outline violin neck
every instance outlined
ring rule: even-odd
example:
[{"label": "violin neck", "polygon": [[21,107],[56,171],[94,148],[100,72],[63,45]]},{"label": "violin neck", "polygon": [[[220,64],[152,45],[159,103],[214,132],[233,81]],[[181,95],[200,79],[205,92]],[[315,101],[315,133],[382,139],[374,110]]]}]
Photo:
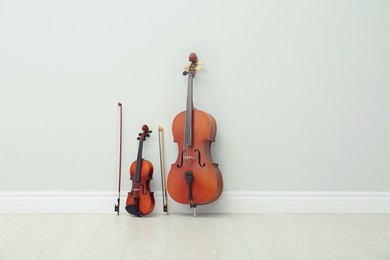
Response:
[{"label": "violin neck", "polygon": [[134,179],[135,182],[140,182],[141,171],[142,159],[143,142],[142,137],[139,141],[139,145],[137,158],[136,171]]},{"label": "violin neck", "polygon": [[192,120],[193,100],[193,75],[191,71],[189,74],[188,72],[188,81],[187,100],[186,114],[185,133],[185,146],[188,147],[192,145]]}]

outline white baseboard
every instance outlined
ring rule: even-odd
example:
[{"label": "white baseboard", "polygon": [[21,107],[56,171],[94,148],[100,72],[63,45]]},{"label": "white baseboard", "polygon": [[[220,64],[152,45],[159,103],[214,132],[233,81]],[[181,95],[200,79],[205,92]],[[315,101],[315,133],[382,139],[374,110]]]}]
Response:
[{"label": "white baseboard", "polygon": [[[234,191],[227,191],[222,193],[219,199],[211,204],[197,206],[197,213],[390,213],[390,192],[257,192],[248,191],[244,192]],[[92,192],[0,192],[0,213],[114,213],[114,206],[116,202],[117,193],[113,192]],[[170,213],[187,213],[192,214],[192,209],[187,205],[179,204],[170,199],[168,205]],[[156,203],[154,213],[163,213],[161,192],[155,192],[155,199]],[[124,208],[125,206],[127,194],[123,193],[121,196],[121,214],[127,214]]]}]

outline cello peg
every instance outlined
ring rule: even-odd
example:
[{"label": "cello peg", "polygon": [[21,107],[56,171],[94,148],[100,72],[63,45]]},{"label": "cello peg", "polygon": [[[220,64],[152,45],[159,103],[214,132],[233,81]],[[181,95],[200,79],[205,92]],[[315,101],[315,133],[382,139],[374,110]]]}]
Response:
[{"label": "cello peg", "polygon": [[[196,64],[197,65],[192,68],[192,69],[196,71],[203,69],[202,63],[203,65],[204,63],[202,60],[201,62],[197,62]],[[190,66],[191,68],[191,64],[189,65],[184,66],[183,76],[184,74],[184,76],[188,75],[188,74],[191,69]]]},{"label": "cello peg", "polygon": [[[197,65],[195,69],[198,70],[202,69],[204,67],[202,65],[205,63],[202,61],[200,62],[198,62]],[[185,65],[184,67],[185,71],[188,71],[190,67],[190,65]]]}]

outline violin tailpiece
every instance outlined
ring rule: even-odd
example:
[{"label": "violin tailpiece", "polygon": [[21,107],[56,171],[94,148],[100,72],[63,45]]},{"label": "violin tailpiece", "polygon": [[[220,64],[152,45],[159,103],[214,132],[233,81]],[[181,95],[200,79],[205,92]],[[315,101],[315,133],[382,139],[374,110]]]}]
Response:
[{"label": "violin tailpiece", "polygon": [[130,205],[132,204],[126,206],[126,211],[131,214],[136,216],[141,217],[141,214],[139,210],[139,198],[134,198],[134,205]]}]

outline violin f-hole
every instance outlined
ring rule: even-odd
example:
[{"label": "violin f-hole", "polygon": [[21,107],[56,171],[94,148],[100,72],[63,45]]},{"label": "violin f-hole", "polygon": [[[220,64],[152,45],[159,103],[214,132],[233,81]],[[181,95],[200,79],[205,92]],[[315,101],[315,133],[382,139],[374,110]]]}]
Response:
[{"label": "violin f-hole", "polygon": [[145,190],[145,188],[143,184],[140,184],[140,190],[143,195],[146,195],[147,193]]}]

